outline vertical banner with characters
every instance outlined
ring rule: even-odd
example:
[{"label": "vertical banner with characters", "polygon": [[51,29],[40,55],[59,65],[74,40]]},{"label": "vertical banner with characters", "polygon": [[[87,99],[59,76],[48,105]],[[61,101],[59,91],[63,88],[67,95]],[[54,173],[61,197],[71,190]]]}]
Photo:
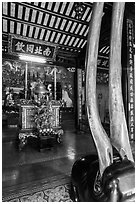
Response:
[{"label": "vertical banner with characters", "polygon": [[78,104],[77,103],[78,111],[78,122],[81,118],[82,120],[82,69],[77,69],[77,80],[78,94],[78,98],[77,102]]},{"label": "vertical banner with characters", "polygon": [[134,140],[135,138],[135,88],[134,71],[134,56],[133,39],[133,21],[128,19],[127,20],[127,63],[128,81],[128,118],[129,118],[128,122],[129,134],[129,138],[130,140]]}]

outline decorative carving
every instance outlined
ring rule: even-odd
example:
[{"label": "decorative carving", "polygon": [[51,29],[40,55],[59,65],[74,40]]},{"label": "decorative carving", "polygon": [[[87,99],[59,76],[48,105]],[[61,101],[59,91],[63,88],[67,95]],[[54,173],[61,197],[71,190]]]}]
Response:
[{"label": "decorative carving", "polygon": [[98,71],[97,76],[97,84],[104,84],[108,85],[109,79],[109,73],[107,71],[105,72]]}]

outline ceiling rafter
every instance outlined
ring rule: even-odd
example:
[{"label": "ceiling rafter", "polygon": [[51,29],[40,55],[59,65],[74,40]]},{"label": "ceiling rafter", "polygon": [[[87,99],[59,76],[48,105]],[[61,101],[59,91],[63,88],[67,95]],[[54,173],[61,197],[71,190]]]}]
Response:
[{"label": "ceiling rafter", "polygon": [[18,1],[17,4],[27,7],[29,7],[33,9],[37,9],[35,10],[45,12],[51,15],[59,17],[64,19],[73,21],[74,22],[80,23],[84,25],[89,25],[89,23],[81,20],[79,20],[75,18],[73,18],[69,16],[64,15],[60,13],[52,11],[45,9],[42,8],[34,5],[29,5],[31,4],[24,2],[26,3],[23,2],[19,3]]},{"label": "ceiling rafter", "polygon": [[[82,14],[81,19],[78,19],[75,10],[76,2],[3,2],[3,16],[2,14],[3,22],[2,20],[3,25],[2,30],[3,28],[3,33],[9,34],[13,34],[28,38],[28,40],[31,39],[47,41],[51,43],[56,44],[59,52],[70,52],[73,56],[73,53],[77,55],[77,54],[86,48],[88,32],[89,28],[89,22],[91,18],[93,6],[93,2],[82,2],[85,8],[85,12]],[[105,2],[104,5],[102,22],[100,35],[99,50],[104,48],[102,54],[107,55],[109,51],[110,37],[110,32],[112,9],[113,2],[108,2],[110,3]],[[2,36],[3,43],[6,43],[5,37],[4,40]],[[128,9],[133,9],[131,7]],[[130,3],[127,6],[129,7]],[[8,43],[8,37],[7,40]]]},{"label": "ceiling rafter", "polygon": [[[27,3],[21,2],[8,2],[3,4],[3,22],[4,26],[3,27],[3,32],[20,35],[25,37],[32,38],[39,40],[49,41],[50,42],[59,45],[59,50],[76,53],[79,53],[85,44],[86,43],[87,31],[85,36],[84,32],[88,30],[88,26],[86,20],[84,24],[82,24],[87,16],[89,12],[89,6],[87,10],[87,12],[83,15],[82,20],[75,19],[74,10],[74,3],[70,2],[66,3],[58,2],[47,2],[43,3],[35,2],[25,2]],[[60,17],[58,17],[59,10],[60,8]],[[52,15],[53,12],[57,15]]]},{"label": "ceiling rafter", "polygon": [[77,38],[86,40],[86,37],[78,35],[71,33],[61,30],[55,28],[49,27],[42,25],[37,24],[32,22],[29,22],[25,20],[15,19],[17,18],[7,16],[3,14],[3,19],[11,20],[17,22],[15,21],[22,23],[20,24],[24,24],[24,23],[29,25],[32,26],[42,28],[47,29],[51,31],[55,31],[63,34],[69,35],[73,37],[73,36]]}]

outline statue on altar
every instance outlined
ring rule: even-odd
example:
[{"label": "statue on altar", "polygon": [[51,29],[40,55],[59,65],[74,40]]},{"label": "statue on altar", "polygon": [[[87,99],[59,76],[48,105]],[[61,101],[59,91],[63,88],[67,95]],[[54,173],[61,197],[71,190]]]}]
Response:
[{"label": "statue on altar", "polygon": [[48,91],[47,91],[45,86],[43,82],[41,81],[39,81],[36,85],[34,89],[34,101],[39,105],[41,105],[46,101],[44,100],[48,101]]},{"label": "statue on altar", "polygon": [[6,107],[10,107],[14,105],[14,93],[13,89],[9,88],[6,90],[6,92],[4,102],[4,106],[3,107],[4,111],[8,108]]}]

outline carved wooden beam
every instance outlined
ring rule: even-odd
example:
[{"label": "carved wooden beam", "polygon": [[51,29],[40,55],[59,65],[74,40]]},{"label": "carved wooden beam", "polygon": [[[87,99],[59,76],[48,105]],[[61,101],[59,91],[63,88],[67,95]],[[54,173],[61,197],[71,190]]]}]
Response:
[{"label": "carved wooden beam", "polygon": [[112,21],[111,36],[110,57],[110,64],[109,85],[109,90],[110,120],[111,144],[117,149],[123,159],[127,155],[128,159],[133,161],[133,158],[129,141],[129,139],[126,121],[122,96],[121,77],[121,52],[122,32],[123,19],[125,3],[123,2],[114,2],[113,5]]},{"label": "carved wooden beam", "polygon": [[95,2],[97,3],[93,3],[93,12],[90,23],[89,30],[87,45],[86,62],[86,97],[87,111],[89,124],[90,128],[97,150],[99,159],[100,171],[101,175],[106,167],[110,165],[113,161],[112,147],[110,143],[110,141],[101,123],[101,121],[99,115],[97,106],[96,91],[96,82],[97,64],[98,50],[99,42],[99,38],[101,25],[101,21],[103,13],[103,9],[104,3],[102,2]]}]

